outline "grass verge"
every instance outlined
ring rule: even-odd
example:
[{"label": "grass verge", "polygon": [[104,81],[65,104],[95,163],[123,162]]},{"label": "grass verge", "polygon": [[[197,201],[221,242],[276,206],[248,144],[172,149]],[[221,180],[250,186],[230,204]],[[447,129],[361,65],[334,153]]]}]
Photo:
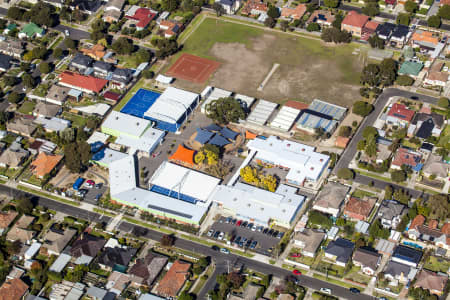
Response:
[{"label": "grass verge", "polygon": [[61,198],[50,194],[30,188],[26,187],[22,185],[18,185],[17,189],[33,194],[44,197],[60,202],[70,205],[75,206],[80,206],[80,203]]},{"label": "grass verge", "polygon": [[317,279],[325,281],[341,286],[348,288],[352,288],[352,287],[356,288],[361,289],[361,287],[350,283],[345,282],[332,278],[327,277],[323,275],[317,274],[313,274],[313,277]]},{"label": "grass verge", "polygon": [[135,219],[124,216],[123,219],[128,222],[131,223],[141,226],[145,227],[158,231],[168,234],[175,234],[175,232],[169,230],[164,228],[158,228],[158,226],[142,221],[136,220]]},{"label": "grass verge", "polygon": [[93,211],[107,216],[114,217],[118,214],[116,214],[112,213],[107,211],[103,209],[95,208],[93,208]]}]

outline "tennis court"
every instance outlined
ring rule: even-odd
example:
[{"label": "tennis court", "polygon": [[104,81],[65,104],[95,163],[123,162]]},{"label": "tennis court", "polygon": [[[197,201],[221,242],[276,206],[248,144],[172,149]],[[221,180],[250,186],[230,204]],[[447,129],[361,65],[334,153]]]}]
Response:
[{"label": "tennis court", "polygon": [[151,91],[143,89],[139,89],[133,96],[126,104],[122,109],[121,112],[127,114],[137,117],[142,118],[144,117],[144,113],[153,105],[157,98],[159,98],[161,94]]}]

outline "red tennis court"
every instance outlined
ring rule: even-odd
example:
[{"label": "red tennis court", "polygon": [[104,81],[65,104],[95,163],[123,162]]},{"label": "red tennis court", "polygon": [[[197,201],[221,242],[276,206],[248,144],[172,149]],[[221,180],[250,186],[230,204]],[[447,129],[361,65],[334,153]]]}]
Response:
[{"label": "red tennis court", "polygon": [[209,77],[220,65],[220,63],[215,61],[184,53],[180,57],[169,69],[166,73],[166,75],[196,83],[202,83],[206,81]]}]

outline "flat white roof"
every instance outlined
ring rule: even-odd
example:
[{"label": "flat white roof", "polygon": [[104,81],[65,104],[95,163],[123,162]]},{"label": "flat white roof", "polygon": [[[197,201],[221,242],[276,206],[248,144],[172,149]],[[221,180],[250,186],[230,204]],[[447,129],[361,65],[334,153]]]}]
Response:
[{"label": "flat white roof", "polygon": [[25,253],[25,256],[29,257],[33,257],[39,250],[41,248],[42,244],[38,242],[34,242],[27,250]]},{"label": "flat white roof", "polygon": [[63,119],[55,117],[51,117],[50,119],[44,118],[46,117],[38,116],[34,121],[35,123],[40,124],[46,129],[48,130],[57,131],[61,131],[69,127],[71,123],[70,121]]},{"label": "flat white roof", "polygon": [[104,116],[109,110],[111,107],[110,105],[103,103],[98,103],[92,105],[80,107],[74,107],[74,109],[85,113],[88,114],[96,114],[100,116]]},{"label": "flat white roof", "polygon": [[170,77],[160,74],[156,77],[155,81],[156,80],[158,82],[166,84],[170,84],[173,80],[173,77]]},{"label": "flat white roof", "polygon": [[249,115],[247,119],[248,122],[251,122],[260,125],[264,125],[268,120],[271,115],[276,108],[278,104],[264,100],[261,99],[253,110]]},{"label": "flat white roof", "polygon": [[133,156],[127,155],[127,156],[117,160],[113,161],[109,164],[110,190],[110,195],[115,195],[132,189],[136,187],[135,161]]},{"label": "flat white roof", "polygon": [[50,267],[49,270],[55,272],[61,272],[65,267],[71,260],[72,257],[70,255],[63,253],[58,256],[58,257]]},{"label": "flat white roof", "polygon": [[204,202],[208,200],[215,188],[220,183],[220,179],[178,165],[165,161],[160,166],[155,172],[149,182],[152,185],[157,185],[170,190],[192,197]]},{"label": "flat white roof", "polygon": [[90,136],[86,142],[91,145],[99,142],[99,143],[106,144],[107,141],[109,137],[109,135],[103,133],[98,131],[94,131],[92,135]]},{"label": "flat white roof", "polygon": [[102,125],[102,127],[132,136],[141,136],[145,130],[145,129],[149,127],[151,123],[151,121],[136,117],[116,111],[112,111],[105,120]]},{"label": "flat white roof", "polygon": [[282,166],[290,169],[286,178],[286,179],[301,183],[306,178],[313,180],[317,180],[320,176],[322,172],[327,165],[329,160],[329,156],[315,152],[315,148],[307,145],[287,140],[283,140],[279,139],[275,136],[271,136],[265,140],[258,138],[251,140],[248,144],[248,148],[257,152],[255,157],[273,164]]},{"label": "flat white roof", "polygon": [[154,119],[173,124],[177,122],[188,110],[197,99],[198,99],[199,95],[198,94],[186,91],[172,87],[168,87],[154,103],[143,115],[153,119]]},{"label": "flat white roof", "polygon": [[271,127],[282,130],[283,131],[289,131],[295,121],[299,115],[300,114],[300,110],[287,106],[283,106],[280,110],[277,115],[270,124]]},{"label": "flat white roof", "polygon": [[104,148],[99,152],[93,155],[92,159],[100,164],[105,165],[109,167],[112,162],[122,159],[128,156],[128,154],[118,151],[113,150],[109,148]]},{"label": "flat white roof", "polygon": [[133,137],[126,135],[121,134],[116,140],[115,143],[137,150],[145,152],[151,152],[159,143],[163,138],[165,136],[165,132],[161,130],[154,128],[149,127],[140,137]]},{"label": "flat white roof", "polygon": [[253,219],[261,224],[268,224],[270,220],[275,220],[289,225],[293,220],[298,210],[305,200],[304,196],[296,194],[297,189],[281,184],[277,189],[275,193],[242,183],[238,183],[234,186],[227,186],[221,185],[217,187],[212,197],[212,200],[222,204],[225,207],[235,212],[239,215]]}]

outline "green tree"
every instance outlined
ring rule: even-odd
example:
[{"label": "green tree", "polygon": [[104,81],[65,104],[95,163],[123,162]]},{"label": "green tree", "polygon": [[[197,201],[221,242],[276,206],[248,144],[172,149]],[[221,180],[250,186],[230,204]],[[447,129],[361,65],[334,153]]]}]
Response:
[{"label": "green tree", "polygon": [[33,88],[35,83],[35,81],[33,77],[29,73],[25,73],[22,77],[22,80],[25,87],[29,88]]},{"label": "green tree", "polygon": [[5,86],[13,86],[18,83],[16,82],[18,81],[16,77],[8,76],[3,76],[3,82]]},{"label": "green tree", "polygon": [[437,194],[439,195],[434,195],[430,196],[430,197],[426,203],[426,207],[428,207],[430,211],[429,217],[432,219],[443,220],[449,218],[450,214],[450,199],[449,195],[441,194]]},{"label": "green tree", "polygon": [[377,143],[375,137],[370,137],[372,138],[369,138],[365,149],[365,153],[370,157],[376,157],[377,153]]},{"label": "green tree", "polygon": [[442,108],[447,109],[450,107],[450,101],[449,99],[445,97],[441,97],[441,99],[440,97],[437,103],[438,106]]},{"label": "green tree", "polygon": [[362,12],[366,15],[373,17],[379,14],[380,12],[378,4],[375,2],[369,2],[362,8]]},{"label": "green tree", "polygon": [[438,28],[440,27],[441,23],[441,18],[437,15],[433,15],[428,18],[427,23],[429,27]]},{"label": "green tree", "polygon": [[267,27],[272,28],[276,25],[276,20],[270,17],[267,17],[264,21],[264,25]]},{"label": "green tree", "polygon": [[72,142],[64,147],[65,165],[72,173],[80,173],[87,169],[91,155],[91,148],[89,144],[84,141],[80,141],[76,142]]},{"label": "green tree", "polygon": [[339,136],[346,137],[350,137],[352,133],[352,128],[349,126],[341,126],[339,132]]},{"label": "green tree", "polygon": [[393,191],[392,187],[389,185],[388,184],[385,188],[385,194],[384,199],[390,200],[392,199]]},{"label": "green tree", "polygon": [[54,49],[54,50],[52,54],[53,57],[57,59],[61,57],[63,54],[63,50],[61,48],[58,48]]},{"label": "green tree", "polygon": [[447,4],[440,7],[437,15],[442,18],[448,20],[450,19],[450,5],[447,5]]},{"label": "green tree", "polygon": [[332,23],[332,27],[339,30],[341,29],[341,24],[344,18],[344,16],[340,13],[339,13],[335,15],[335,19]]},{"label": "green tree", "polygon": [[313,22],[313,23],[308,24],[308,26],[306,28],[307,31],[311,32],[316,31],[320,31],[320,25],[316,23]]},{"label": "green tree", "polygon": [[353,104],[352,111],[352,112],[360,116],[365,117],[370,114],[373,110],[374,109],[373,105],[367,102],[363,101],[357,101]]},{"label": "green tree", "polygon": [[151,52],[143,48],[140,48],[136,53],[135,55],[138,63],[140,63],[149,62],[151,58]]},{"label": "green tree", "polygon": [[180,3],[178,0],[162,0],[161,3],[161,8],[166,11],[172,12],[176,10],[178,7]]},{"label": "green tree", "polygon": [[167,235],[169,234],[164,234],[166,235],[163,235],[160,241],[161,246],[168,247],[172,247],[174,244],[176,239],[174,235],[173,234]]},{"label": "green tree", "polygon": [[280,26],[281,30],[285,32],[289,27],[289,24],[287,20],[283,20],[280,22]]},{"label": "green tree", "polygon": [[322,30],[321,39],[325,41],[325,42],[344,43],[350,43],[352,39],[352,37],[350,33],[346,31],[342,31],[336,28],[332,27],[330,28],[326,28]]},{"label": "green tree", "polygon": [[242,119],[245,119],[246,115],[240,103],[235,99],[231,97],[227,97],[225,98],[221,98],[214,100],[207,104],[206,109],[208,117],[213,120],[221,124],[225,125],[231,122],[237,122]]},{"label": "green tree", "polygon": [[17,211],[23,214],[31,214],[32,211],[34,207],[34,205],[30,198],[22,197],[18,199],[16,199],[16,207]]},{"label": "green tree", "polygon": [[332,8],[336,8],[339,4],[339,0],[324,0],[324,5],[327,7]]},{"label": "green tree", "polygon": [[22,16],[24,12],[23,10],[16,6],[12,6],[8,9],[7,16],[7,17],[15,20],[19,20]]},{"label": "green tree", "polygon": [[183,291],[178,297],[179,300],[195,300],[195,296],[191,294],[186,291]]},{"label": "green tree", "polygon": [[353,171],[354,170],[352,170],[348,168],[342,168],[338,170],[337,175],[340,178],[345,180],[349,180],[353,179],[355,175]]},{"label": "green tree", "polygon": [[385,45],[385,41],[382,39],[377,35],[371,35],[373,36],[369,37],[368,41],[372,48],[384,49]]},{"label": "green tree", "polygon": [[410,14],[406,13],[401,13],[397,15],[396,23],[399,24],[407,26],[409,26],[409,25],[411,18]]},{"label": "green tree", "polygon": [[380,75],[380,69],[379,65],[375,64],[368,64],[368,65],[364,67],[361,76],[360,80],[362,84],[366,84],[372,87],[378,86],[381,82]]},{"label": "green tree", "polygon": [[77,45],[75,41],[69,38],[66,38],[64,41],[65,46],[70,49],[76,49]]},{"label": "green tree", "polygon": [[156,57],[158,58],[162,58],[162,59],[171,55],[175,53],[179,50],[178,42],[174,39],[167,39],[163,38],[165,39],[156,39],[155,41],[155,45],[158,49],[156,52]]},{"label": "green tree", "polygon": [[398,66],[397,67],[397,63],[395,60],[388,58],[390,59],[384,59],[380,64],[380,74],[381,84],[384,86],[388,86],[393,84],[396,78]]},{"label": "green tree", "polygon": [[214,2],[214,4],[212,6],[213,10],[215,11],[217,16],[219,17],[224,14],[226,13],[225,10],[222,5],[218,2]]},{"label": "green tree", "polygon": [[22,96],[16,92],[14,91],[12,91],[8,96],[8,100],[10,103],[14,103],[17,104],[22,98]]},{"label": "green tree", "polygon": [[121,37],[114,41],[112,45],[112,49],[119,54],[123,54],[128,55],[133,51],[134,47],[133,43],[131,41],[124,37]]},{"label": "green tree", "polygon": [[375,127],[371,126],[368,126],[363,129],[363,137],[366,139],[372,138],[372,137],[376,138],[378,135],[378,131]]},{"label": "green tree", "polygon": [[51,69],[50,65],[48,64],[50,63],[45,62],[41,62],[39,66],[39,69],[41,73],[46,74],[50,73]]},{"label": "green tree", "polygon": [[407,177],[405,172],[402,170],[395,170],[391,172],[391,177],[392,181],[396,182],[398,182],[396,183],[405,181]]},{"label": "green tree", "polygon": [[396,84],[400,85],[401,86],[410,86],[414,83],[414,79],[410,77],[407,75],[399,75],[396,80]]},{"label": "green tree", "polygon": [[267,15],[273,19],[276,19],[280,17],[280,12],[279,8],[273,5],[269,4],[268,11],[267,10]]},{"label": "green tree", "polygon": [[416,2],[409,0],[404,4],[405,11],[406,11],[410,13],[415,13],[418,8],[418,6]]}]

